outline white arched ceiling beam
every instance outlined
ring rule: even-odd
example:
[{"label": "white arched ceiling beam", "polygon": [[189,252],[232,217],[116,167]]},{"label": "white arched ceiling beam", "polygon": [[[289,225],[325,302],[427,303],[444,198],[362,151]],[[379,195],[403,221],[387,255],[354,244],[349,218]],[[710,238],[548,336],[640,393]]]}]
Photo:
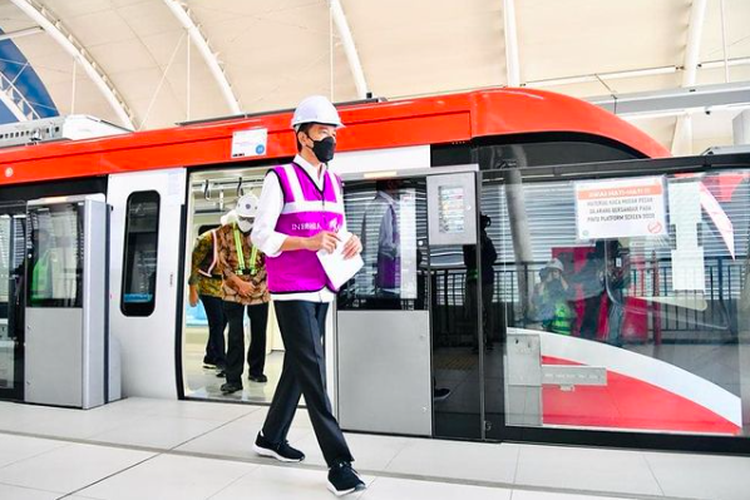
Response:
[{"label": "white arched ceiling beam", "polygon": [[504,0],[503,7],[504,5],[504,27],[506,58],[507,80],[507,85],[511,87],[516,87],[520,86],[520,65],[518,49],[518,42],[516,25],[515,6],[515,0]]},{"label": "white arched ceiling beam", "polygon": [[[692,4],[683,72],[682,87],[690,87],[695,85],[699,61],[700,47],[706,11],[706,0],[693,0]],[[677,118],[671,149],[673,155],[688,154],[692,153],[692,118],[688,113]]]},{"label": "white arched ceiling beam", "polygon": [[365,99],[369,91],[362,67],[350,28],[341,4],[340,0],[330,0],[330,6],[333,19],[339,33],[354,81],[359,99]]},{"label": "white arched ceiling beam", "polygon": [[134,126],[133,114],[112,81],[83,46],[63,24],[60,20],[36,0],[10,0],[15,6],[21,10],[48,33],[83,69],[105,98],[117,115],[122,124],[132,130]]},{"label": "white arched ceiling beam", "polygon": [[176,18],[187,32],[192,42],[198,49],[208,67],[210,72],[219,86],[225,101],[233,114],[241,114],[241,107],[228,78],[226,73],[218,59],[217,54],[213,52],[206,37],[201,31],[199,26],[194,19],[191,11],[183,4],[176,0],[164,0],[164,2],[172,12]]}]

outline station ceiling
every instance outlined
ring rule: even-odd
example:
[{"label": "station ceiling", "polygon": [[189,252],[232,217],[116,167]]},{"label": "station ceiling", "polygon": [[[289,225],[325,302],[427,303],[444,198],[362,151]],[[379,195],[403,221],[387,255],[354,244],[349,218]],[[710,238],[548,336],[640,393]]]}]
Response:
[{"label": "station ceiling", "polygon": [[[337,101],[356,100],[368,93],[390,99],[504,85],[542,88],[583,98],[666,90],[683,86],[750,82],[750,2],[744,0],[470,0],[463,2],[443,0],[182,0],[0,0],[0,26],[7,39],[0,43],[0,71],[10,112],[0,113],[0,121],[74,113],[88,114],[137,129],[168,127],[181,121],[292,107],[305,96],[319,92]],[[734,107],[693,114],[691,144],[676,153],[698,153],[709,146],[732,143],[731,121],[744,107]],[[633,122],[668,147],[673,147],[678,116],[655,115],[636,118]],[[687,64],[696,64],[694,75],[686,71]]]}]

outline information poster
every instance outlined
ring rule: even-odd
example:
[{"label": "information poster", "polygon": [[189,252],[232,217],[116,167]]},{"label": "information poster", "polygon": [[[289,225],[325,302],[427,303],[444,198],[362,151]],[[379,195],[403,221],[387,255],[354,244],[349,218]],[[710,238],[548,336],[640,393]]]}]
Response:
[{"label": "information poster", "polygon": [[267,129],[264,128],[241,131],[237,131],[233,133],[231,154],[232,158],[260,156],[265,155],[267,148]]},{"label": "information poster", "polygon": [[577,236],[579,240],[605,239],[635,237],[654,237],[667,235],[667,227],[663,177],[648,177],[610,181],[595,181],[579,182],[575,184]]}]

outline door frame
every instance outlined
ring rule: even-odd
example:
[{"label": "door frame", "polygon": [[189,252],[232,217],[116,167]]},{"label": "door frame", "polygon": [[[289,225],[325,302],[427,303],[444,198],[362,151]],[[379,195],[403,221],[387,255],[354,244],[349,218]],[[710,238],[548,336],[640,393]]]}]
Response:
[{"label": "door frame", "polygon": [[[0,400],[6,400],[23,401],[25,390],[25,358],[25,335],[26,275],[27,257],[26,226],[23,231],[24,242],[21,269],[20,275],[12,272],[11,264],[15,257],[12,236],[9,242],[11,246],[8,256],[8,308],[7,315],[9,334],[11,325],[16,334],[15,344],[13,348],[14,364],[14,387],[0,389]],[[0,214],[14,216],[27,214],[27,202],[20,202],[0,203]],[[12,308],[11,301],[16,301]]]},{"label": "door frame", "polygon": [[[477,233],[479,236],[479,223],[480,211],[476,209],[479,205],[481,180],[479,164],[475,163],[464,164],[436,167],[420,167],[368,172],[348,172],[341,175],[346,192],[346,182],[370,182],[374,183],[379,180],[422,179],[426,182],[429,177],[444,176],[455,174],[470,174],[474,175],[475,194],[474,203]],[[426,310],[429,315],[429,359],[430,371],[429,375],[434,381],[435,366],[434,362],[435,312],[433,306],[433,298],[435,291],[432,286],[433,261],[427,255],[426,301]],[[479,372],[477,388],[479,399],[479,412],[477,425],[482,439],[484,439],[484,397],[483,356],[477,355]],[[431,432],[429,437],[446,439],[448,437],[435,435],[436,425],[436,414],[434,401],[431,401],[430,408]],[[481,320],[482,314],[481,301],[478,301],[477,316],[480,319],[476,333],[480,346],[483,334]],[[333,339],[334,347],[338,359],[339,353],[338,326]],[[432,246],[429,236],[429,215],[425,223],[428,225],[425,240],[428,248]],[[337,407],[340,411],[341,404],[337,386],[336,391]],[[477,265],[481,266],[479,251],[479,245],[475,245],[477,250]],[[338,367],[340,361],[336,358],[336,379],[339,378]],[[481,276],[478,282],[478,288],[481,289]],[[470,438],[454,438],[458,439],[472,439]],[[403,435],[403,432],[395,435]]]}]

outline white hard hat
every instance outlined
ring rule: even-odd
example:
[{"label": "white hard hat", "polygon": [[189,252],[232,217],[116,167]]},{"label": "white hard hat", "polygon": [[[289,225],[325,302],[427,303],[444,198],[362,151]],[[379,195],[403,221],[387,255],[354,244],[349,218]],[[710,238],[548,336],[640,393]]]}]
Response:
[{"label": "white hard hat", "polygon": [[245,194],[237,200],[237,205],[235,209],[238,217],[247,218],[251,218],[255,217],[257,212],[258,206],[258,198],[253,194]]},{"label": "white hard hat", "polygon": [[559,259],[555,258],[553,258],[547,263],[545,267],[549,269],[554,269],[558,270],[562,273],[564,271],[564,267],[562,263]]},{"label": "white hard hat", "polygon": [[228,212],[220,218],[220,222],[222,226],[225,225],[230,224],[237,221],[238,218],[235,210],[231,210]]},{"label": "white hard hat", "polygon": [[344,126],[335,107],[326,97],[319,95],[315,95],[305,98],[300,102],[295,111],[292,119],[291,126],[296,130],[298,126],[307,123],[316,123],[332,125],[338,128]]}]

